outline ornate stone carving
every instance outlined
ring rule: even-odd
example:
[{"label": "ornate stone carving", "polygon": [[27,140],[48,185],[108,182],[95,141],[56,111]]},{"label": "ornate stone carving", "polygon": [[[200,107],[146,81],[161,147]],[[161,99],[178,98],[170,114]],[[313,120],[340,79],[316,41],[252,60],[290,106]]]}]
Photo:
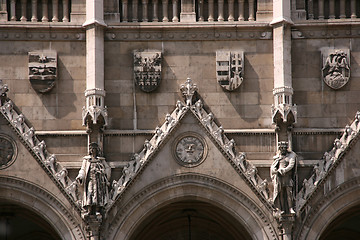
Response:
[{"label": "ornate stone carving", "polygon": [[62,185],[62,186],[66,188],[68,183],[67,181],[68,171],[64,166],[60,171],[55,174],[55,176]]},{"label": "ornate stone carving", "polygon": [[274,99],[274,103],[272,106],[271,110],[272,116],[272,120],[274,124],[278,124],[281,121],[290,125],[297,122],[297,106],[294,104],[293,106],[292,99],[293,91],[292,87],[284,86],[285,87],[281,87],[275,88],[273,90]]},{"label": "ornate stone carving", "polygon": [[270,169],[270,173],[272,180],[274,188],[272,201],[277,209],[286,214],[292,214],[296,212],[293,210],[294,204],[295,191],[293,191],[296,184],[295,179],[296,166],[297,156],[293,151],[288,151],[288,142],[278,142],[279,149],[278,154],[274,156],[274,160],[272,164]]},{"label": "ornate stone carving", "polygon": [[35,132],[33,127],[31,127],[24,135],[25,140],[28,142],[31,147],[34,147],[35,143],[34,145],[34,138]]},{"label": "ornate stone carving", "polygon": [[103,214],[104,208],[108,202],[109,198],[109,189],[108,189],[110,185],[109,181],[111,173],[111,169],[103,157],[99,156],[100,149],[96,143],[91,143],[89,147],[89,155],[84,157],[81,168],[76,178],[77,183],[84,186],[82,204],[83,210],[82,217],[85,219],[91,216],[98,216]]},{"label": "ornate stone carving", "polygon": [[201,119],[203,118],[202,111],[203,113],[203,104],[200,98],[194,105],[193,107],[192,105],[192,108],[197,116]]},{"label": "ornate stone carving", "polygon": [[24,121],[25,123],[25,118],[23,114],[21,114],[17,116],[15,120],[13,120],[13,124],[18,131],[22,134],[24,133],[25,128]]},{"label": "ornate stone carving", "polygon": [[34,89],[38,92],[45,93],[50,91],[55,85],[57,77],[57,55],[56,51],[51,51],[50,50],[46,51],[28,52],[29,60],[29,79]]},{"label": "ornate stone carving", "polygon": [[176,119],[178,120],[188,108],[179,100],[178,100],[176,104],[175,115],[176,113]]},{"label": "ornate stone carving", "polygon": [[257,186],[258,183],[257,178],[258,178],[257,173],[257,169],[254,165],[250,164],[249,164],[247,168],[247,172],[246,170],[245,175],[250,181],[253,185]]},{"label": "ornate stone carving", "polygon": [[5,103],[7,96],[7,92],[9,91],[8,86],[7,84],[3,84],[2,80],[0,78],[0,107]]},{"label": "ornate stone carving", "polygon": [[46,145],[44,140],[42,140],[42,141],[38,143],[38,145],[33,148],[33,149],[40,159],[41,159],[44,163],[46,159],[46,154],[45,149],[46,151]]},{"label": "ornate stone carving", "polygon": [[9,167],[15,160],[17,156],[17,147],[15,143],[9,136],[2,134],[0,134],[0,169],[3,169]]},{"label": "ornate stone carving", "polygon": [[4,113],[8,119],[9,121],[13,121],[13,102],[10,100],[6,102],[2,107],[2,109]]},{"label": "ornate stone carving", "polygon": [[239,87],[243,81],[244,57],[244,52],[240,51],[233,52],[227,51],[216,51],[216,72],[217,80],[221,87],[229,91],[233,91]]},{"label": "ornate stone carving", "polygon": [[185,98],[186,105],[189,106],[193,105],[192,103],[193,97],[195,93],[198,89],[196,84],[194,84],[190,78],[187,78],[186,82],[185,83],[180,85],[180,89],[182,93]]},{"label": "ornate stone carving", "polygon": [[301,210],[304,205],[309,197],[320,184],[322,180],[326,177],[332,167],[336,163],[342,158],[342,154],[351,146],[350,142],[358,136],[360,128],[358,126],[360,114],[358,111],[352,124],[346,126],[343,134],[340,139],[337,138],[334,140],[333,147],[329,152],[325,152],[322,158],[316,166],[314,167],[312,176],[308,179],[305,179],[303,183],[303,188],[299,192],[297,198],[297,210]]},{"label": "ornate stone carving", "polygon": [[140,156],[143,156],[143,158],[147,159],[152,152],[153,152],[154,148],[150,142],[150,141],[146,139],[144,143],[144,147],[140,154]]},{"label": "ornate stone carving", "polygon": [[235,143],[234,139],[231,139],[231,140],[227,142],[224,146],[225,151],[229,154],[230,154],[231,158],[234,159],[235,157],[234,149],[235,147]]},{"label": "ornate stone carving", "polygon": [[176,123],[174,119],[170,114],[166,114],[165,119],[165,131],[166,133],[170,131],[173,127],[175,124]]},{"label": "ornate stone carving", "polygon": [[162,140],[164,136],[164,132],[160,129],[162,128],[156,127],[155,132],[154,139],[155,137],[155,142],[156,146],[158,146]]},{"label": "ornate stone carving", "polygon": [[157,88],[161,81],[161,71],[162,53],[159,51],[134,51],[134,79],[136,84],[142,91],[147,92],[151,92]]},{"label": "ornate stone carving", "polygon": [[246,153],[241,152],[241,153],[238,154],[234,160],[234,162],[235,162],[237,166],[239,166],[241,170],[245,173],[247,170],[248,162],[247,164],[246,157]]},{"label": "ornate stone carving", "polygon": [[46,159],[45,164],[50,170],[53,174],[56,174],[56,156],[53,154],[52,154]]},{"label": "ornate stone carving", "polygon": [[182,165],[186,167],[193,167],[197,166],[202,163],[205,158],[207,154],[207,146],[204,140],[201,136],[193,132],[189,132],[182,135],[175,140],[173,148],[174,155],[176,160]]},{"label": "ornate stone carving", "polygon": [[330,87],[334,89],[340,89],[349,81],[350,77],[350,49],[328,49],[323,49],[322,54],[323,65],[322,70],[322,77],[324,82]]},{"label": "ornate stone carving", "polygon": [[202,119],[202,121],[203,123],[210,132],[213,133],[213,121],[214,117],[212,113],[209,113],[207,116]]},{"label": "ornate stone carving", "polygon": [[217,140],[218,140],[221,145],[224,145],[224,130],[222,126],[220,126],[215,132],[214,130],[214,135]]},{"label": "ornate stone carving", "polygon": [[257,187],[259,191],[264,197],[267,201],[269,198],[269,196],[268,181],[265,179],[261,181],[257,186]]},{"label": "ornate stone carving", "polygon": [[87,125],[88,127],[92,124],[102,123],[100,125],[107,126],[108,119],[108,115],[107,108],[104,104],[105,91],[100,89],[89,89],[85,91],[86,102],[86,106],[83,107],[82,113],[83,125]]},{"label": "ornate stone carving", "polygon": [[69,184],[66,188],[66,190],[74,200],[76,203],[78,200],[78,193],[77,191],[78,187],[78,183],[77,181],[73,181],[73,182]]}]

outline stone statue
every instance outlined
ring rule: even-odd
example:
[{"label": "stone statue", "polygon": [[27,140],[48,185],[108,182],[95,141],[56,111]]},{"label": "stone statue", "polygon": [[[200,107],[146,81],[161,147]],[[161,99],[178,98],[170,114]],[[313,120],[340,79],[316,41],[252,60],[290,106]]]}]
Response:
[{"label": "stone statue", "polygon": [[89,149],[89,156],[85,156],[80,170],[76,179],[79,185],[84,185],[82,204],[82,206],[86,212],[82,215],[85,217],[91,215],[100,215],[103,209],[108,202],[108,189],[110,185],[109,181],[111,173],[111,170],[108,164],[106,163],[105,158],[99,156],[100,150],[97,143],[91,143]]},{"label": "stone statue", "polygon": [[276,155],[270,169],[270,173],[272,180],[274,188],[273,195],[273,202],[276,208],[281,211],[281,213],[289,214],[295,213],[293,209],[294,199],[294,194],[293,187],[295,186],[295,182],[294,184],[296,166],[297,156],[293,151],[288,151],[288,142],[279,142],[278,144],[279,150],[277,155]]}]

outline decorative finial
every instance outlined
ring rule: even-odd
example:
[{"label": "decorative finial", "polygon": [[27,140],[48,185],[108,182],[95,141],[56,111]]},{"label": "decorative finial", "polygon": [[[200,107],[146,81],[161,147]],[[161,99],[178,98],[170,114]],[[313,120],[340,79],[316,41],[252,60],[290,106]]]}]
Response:
[{"label": "decorative finial", "polygon": [[190,106],[191,104],[192,106],[192,100],[193,96],[198,89],[196,84],[193,84],[191,79],[189,78],[188,77],[185,83],[180,85],[180,89],[186,100],[186,105]]}]

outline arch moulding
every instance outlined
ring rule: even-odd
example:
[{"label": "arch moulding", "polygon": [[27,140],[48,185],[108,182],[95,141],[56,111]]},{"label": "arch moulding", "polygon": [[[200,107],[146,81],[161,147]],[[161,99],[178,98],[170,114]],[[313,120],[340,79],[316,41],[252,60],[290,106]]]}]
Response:
[{"label": "arch moulding", "polygon": [[109,227],[101,232],[106,233],[105,239],[117,239],[128,240],[145,219],[156,211],[169,204],[184,200],[195,200],[209,203],[223,210],[234,217],[248,232],[253,239],[277,239],[276,230],[277,223],[272,219],[272,211],[263,205],[260,206],[252,200],[244,193],[229,184],[210,176],[191,173],[176,175],[161,179],[149,185],[140,191],[130,197],[128,196],[130,188],[126,189],[121,198],[118,199],[108,213],[108,216],[104,225]]},{"label": "arch moulding", "polygon": [[326,195],[322,197],[320,201],[312,205],[312,210],[309,209],[311,213],[307,215],[303,222],[301,228],[298,233],[298,239],[319,239],[330,223],[347,210],[360,204],[360,177],[357,177],[340,185]]},{"label": "arch moulding", "polygon": [[11,177],[0,176],[0,200],[4,200],[10,203],[20,205],[36,213],[50,224],[62,239],[77,240],[85,240],[86,238],[79,223],[81,220],[78,216],[74,216],[71,212],[67,210],[66,206],[53,195],[39,186],[22,179]]}]

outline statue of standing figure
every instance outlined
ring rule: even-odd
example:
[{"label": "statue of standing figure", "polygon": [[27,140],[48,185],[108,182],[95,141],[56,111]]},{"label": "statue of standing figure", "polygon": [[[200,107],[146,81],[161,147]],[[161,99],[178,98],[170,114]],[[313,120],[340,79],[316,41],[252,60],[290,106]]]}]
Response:
[{"label": "statue of standing figure", "polygon": [[279,149],[278,154],[274,156],[274,160],[272,164],[270,169],[270,173],[272,180],[274,188],[273,195],[273,202],[278,211],[282,213],[289,214],[296,213],[293,209],[294,201],[294,193],[293,189],[295,186],[295,174],[297,157],[296,153],[288,150],[288,142],[283,141],[278,143],[278,147]]},{"label": "statue of standing figure", "polygon": [[111,169],[107,163],[104,157],[100,157],[100,150],[97,143],[91,143],[89,147],[89,155],[84,157],[81,168],[76,179],[79,185],[84,185],[84,191],[83,195],[82,206],[85,211],[83,217],[91,215],[95,215],[99,216],[102,212],[103,209],[108,202],[109,198],[109,192]]}]

